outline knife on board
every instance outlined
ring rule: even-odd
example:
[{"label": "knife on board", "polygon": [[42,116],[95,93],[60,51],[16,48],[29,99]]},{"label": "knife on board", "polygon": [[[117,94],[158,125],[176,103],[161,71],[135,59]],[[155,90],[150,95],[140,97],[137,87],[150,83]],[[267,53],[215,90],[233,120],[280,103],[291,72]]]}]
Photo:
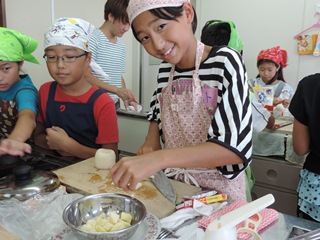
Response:
[{"label": "knife on board", "polygon": [[168,200],[174,204],[175,204],[176,200],[176,192],[169,180],[165,174],[161,169],[160,171],[153,175],[153,179],[152,177],[151,180],[156,187]]}]

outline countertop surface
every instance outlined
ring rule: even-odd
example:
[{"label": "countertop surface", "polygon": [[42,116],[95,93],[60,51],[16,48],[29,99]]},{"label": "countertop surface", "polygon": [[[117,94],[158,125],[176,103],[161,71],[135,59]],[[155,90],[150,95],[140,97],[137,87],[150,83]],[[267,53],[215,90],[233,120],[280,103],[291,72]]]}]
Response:
[{"label": "countertop surface", "polygon": [[280,127],[276,129],[268,129],[266,128],[262,131],[264,132],[275,133],[279,133],[291,135],[292,133],[293,125],[291,122],[290,125],[288,121],[278,120],[276,120],[276,124],[279,124],[288,123],[288,125],[281,127]]},{"label": "countertop surface", "polygon": [[319,229],[320,227],[320,223],[315,222],[303,219],[293,216],[281,213],[278,220],[264,231],[260,233],[263,240],[283,240],[287,239],[293,227],[293,226],[297,226],[303,228],[311,230]]},{"label": "countertop surface", "polygon": [[[151,179],[145,179],[141,181],[142,187],[135,191],[124,192],[124,190],[117,188],[112,183],[112,179],[110,174],[110,170],[104,170],[95,168],[94,163],[94,157],[69,166],[53,171],[59,178],[62,184],[67,187],[68,192],[73,192],[87,195],[108,192],[120,193],[130,195],[134,195],[134,197],[140,200],[146,206],[147,210],[159,218],[167,216],[174,212],[175,208],[175,205],[162,195],[150,180]],[[177,201],[186,194],[188,193],[192,195],[201,189],[200,188],[184,183],[172,180],[170,180],[172,185],[176,192],[177,196]],[[160,204],[161,208],[158,208]]]},{"label": "countertop surface", "polygon": [[[262,232],[259,233],[263,240],[284,240],[288,239],[288,237],[294,225],[303,228],[311,230],[320,229],[320,223],[318,223],[302,219],[292,216],[280,213],[279,214],[279,218]],[[21,238],[17,237],[13,232],[11,233],[2,227],[0,225],[0,239],[11,240],[44,240],[40,239]],[[63,205],[58,209],[60,210],[55,209],[55,214],[60,216],[62,215]],[[35,226],[28,226],[34,231],[36,231]],[[60,230],[58,232],[54,232],[53,235],[54,236],[62,231]],[[10,222],[7,226],[13,226]],[[66,228],[61,224],[62,229]],[[41,227],[41,228],[45,227],[45,223]],[[26,229],[25,227],[29,225],[24,225],[24,229]],[[28,224],[27,220],[24,224]],[[161,205],[157,207],[161,208]],[[63,238],[61,239],[68,240]],[[58,204],[59,206],[62,204]],[[62,221],[61,219],[58,221]],[[52,212],[53,211],[47,211]],[[1,212],[0,215],[1,217]],[[53,238],[56,239],[58,238]]]},{"label": "countertop surface", "polygon": [[130,111],[123,109],[118,109],[117,112],[118,115],[123,116],[135,118],[146,120],[147,120],[147,113],[145,112],[141,112],[141,113],[134,111]]},{"label": "countertop surface", "polygon": [[[293,124],[291,124],[281,127],[277,129],[265,129],[261,132],[258,133],[254,132],[253,137],[253,150],[252,152],[253,156],[258,156],[275,158],[279,159],[280,158],[290,163],[302,166],[305,160],[305,156],[299,156],[294,152],[293,147],[292,136]],[[276,124],[289,123],[289,121],[281,120],[276,120]]]}]

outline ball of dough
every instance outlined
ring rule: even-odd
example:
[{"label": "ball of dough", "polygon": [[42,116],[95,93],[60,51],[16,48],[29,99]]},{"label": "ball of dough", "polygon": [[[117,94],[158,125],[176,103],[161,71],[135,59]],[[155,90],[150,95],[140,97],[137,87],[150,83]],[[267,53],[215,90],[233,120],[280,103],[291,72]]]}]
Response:
[{"label": "ball of dough", "polygon": [[112,168],[115,164],[116,157],[114,151],[109,149],[108,149],[101,148],[97,150],[95,156],[95,167],[99,169],[108,169]]}]

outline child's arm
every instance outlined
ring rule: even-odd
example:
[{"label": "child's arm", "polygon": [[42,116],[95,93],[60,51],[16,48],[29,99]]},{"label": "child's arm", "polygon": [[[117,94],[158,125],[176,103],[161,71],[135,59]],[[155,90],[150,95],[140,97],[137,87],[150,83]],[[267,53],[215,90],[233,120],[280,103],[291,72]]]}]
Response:
[{"label": "child's arm", "polygon": [[34,138],[35,144],[36,145],[42,148],[46,149],[50,149],[47,143],[46,136],[46,130],[45,125],[41,123],[38,121],[34,134]]},{"label": "child's arm", "polygon": [[113,181],[115,185],[124,189],[125,190],[134,190],[137,183],[143,179],[152,175],[161,169],[178,167],[179,168],[215,168],[220,166],[244,163],[243,160],[236,154],[225,147],[215,143],[209,142],[204,143],[188,147],[180,148],[166,149],[132,157],[124,157],[112,168],[111,172]]},{"label": "child's arm", "polygon": [[90,158],[94,156],[97,149],[88,147],[81,144],[72,138],[68,136],[68,135],[65,131],[65,130],[59,127],[54,126],[51,128],[47,128],[46,131],[46,141],[48,145],[51,150],[55,150],[61,154],[65,156],[74,156],[81,159],[85,159]]},{"label": "child's arm", "polygon": [[94,85],[108,92],[114,93],[115,94],[124,101],[135,101],[135,98],[131,90],[124,88],[125,87],[119,88],[110,84],[108,84],[104,82],[92,74],[91,70],[89,67],[86,71],[86,75],[85,75],[88,82],[92,85]]},{"label": "child's arm", "polygon": [[270,118],[269,116],[268,122],[266,126],[266,128],[271,129],[272,129],[275,123],[275,119],[273,114],[271,112]]},{"label": "child's arm", "polygon": [[276,97],[274,97],[273,104],[274,106],[278,106],[277,105],[281,104],[286,108],[288,107],[290,103],[290,99],[280,99]]},{"label": "child's arm", "polygon": [[133,90],[127,89],[125,81],[125,80],[122,76],[122,88],[127,90],[127,95],[129,99],[129,100],[124,101],[124,104],[126,108],[131,105],[131,102],[137,102],[137,101],[132,91]]},{"label": "child's arm", "polygon": [[[46,129],[43,124],[39,123],[36,128],[35,133],[34,139],[37,146],[47,149],[55,150],[64,156],[74,156],[82,159],[86,159],[94,156],[97,149],[91,148],[80,144],[76,141],[68,136],[66,132],[62,129],[58,127],[48,128]],[[102,148],[110,149],[114,151],[116,155],[116,159],[118,159],[118,143],[112,143],[110,144],[106,144],[102,145]]]},{"label": "child's arm", "polygon": [[22,156],[25,152],[30,153],[31,153],[31,148],[28,144],[24,143],[30,138],[36,126],[36,113],[29,109],[24,109],[19,112],[19,114],[18,119],[13,130],[7,139],[2,140],[0,144],[0,153],[5,154],[3,153],[14,155],[18,155]]},{"label": "child's arm", "polygon": [[299,120],[294,119],[292,136],[293,142],[293,146],[294,150],[297,155],[303,155],[308,153],[310,149],[309,148],[310,141],[309,134],[308,126],[305,125],[298,121]]},{"label": "child's arm", "polygon": [[155,151],[161,149],[160,138],[158,123],[155,121],[151,121],[153,122],[150,122],[148,131],[147,135],[143,144],[137,151],[137,155],[140,155]]},{"label": "child's arm", "polygon": [[120,160],[119,159],[118,148],[118,143],[111,143],[107,144],[103,144],[102,147],[102,148],[109,149],[114,151],[116,156],[116,161]]}]

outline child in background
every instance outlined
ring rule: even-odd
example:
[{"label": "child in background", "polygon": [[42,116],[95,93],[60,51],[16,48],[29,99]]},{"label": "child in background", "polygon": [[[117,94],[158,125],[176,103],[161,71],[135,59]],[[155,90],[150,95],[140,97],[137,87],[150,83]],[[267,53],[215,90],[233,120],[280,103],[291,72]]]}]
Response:
[{"label": "child in background", "polygon": [[26,74],[20,74],[24,61],[28,61],[39,65],[38,61],[32,54],[38,46],[38,42],[34,39],[17,31],[10,29],[1,27],[0,30],[0,91],[0,107],[1,111],[0,124],[0,138],[2,139],[0,143],[0,154],[18,155],[22,156],[25,153],[31,153],[31,146],[25,142],[30,139],[36,126],[37,104],[38,106],[37,90],[33,84],[31,78]]},{"label": "child in background", "polygon": [[107,79],[100,74],[93,72],[93,76],[91,73],[87,73],[87,78],[90,83],[110,93],[110,95],[116,104],[116,109],[120,108],[120,97],[123,101],[126,108],[128,105],[133,104],[136,100],[131,90],[126,88],[125,80],[122,75],[125,71],[125,67],[126,47],[121,38],[129,29],[130,27],[126,10],[129,0],[109,0],[105,3],[104,12],[104,22],[100,28],[95,28],[90,38],[89,45],[89,49],[92,53],[92,59],[96,61],[97,63],[109,77],[109,79]]},{"label": "child in background", "polygon": [[257,66],[259,73],[256,79],[250,79],[249,82],[250,87],[259,86],[272,86],[274,91],[274,98],[273,105],[276,106],[281,104],[286,108],[288,107],[294,92],[293,88],[285,82],[283,75],[283,70],[287,65],[287,51],[282,49],[278,46],[272,48],[264,50],[261,50],[257,58]]},{"label": "child in background", "polygon": [[[242,55],[243,51],[243,43],[236,29],[235,24],[231,21],[211,20],[206,22],[201,32],[201,41],[205,44],[209,46],[217,47],[222,46],[228,46],[237,51]],[[252,92],[250,92],[250,99],[252,107],[252,111],[253,129],[256,133],[260,132],[266,127],[270,129],[273,127],[275,120],[273,115],[260,103],[257,100]],[[255,182],[255,178],[250,166],[248,166],[246,170],[246,181],[247,191],[246,193],[248,202],[252,201],[251,192]]]},{"label": "child in background", "polygon": [[[239,54],[227,47],[216,49],[206,46],[196,39],[194,35],[197,24],[196,14],[192,5],[189,0],[165,0],[159,1],[137,0],[130,0],[127,11],[134,35],[150,55],[163,60],[159,68],[158,85],[150,102],[151,110],[148,116],[150,123],[148,133],[145,141],[138,151],[138,156],[122,158],[111,170],[113,181],[117,186],[127,190],[133,190],[139,181],[163,169],[168,176],[184,182],[228,194],[231,200],[246,200],[244,172],[251,160],[252,132],[251,106],[249,100],[246,70]],[[165,149],[160,150],[160,136],[163,140]]]},{"label": "child in background", "polygon": [[[237,51],[242,55],[243,51],[243,44],[241,39],[236,29],[235,24],[231,21],[211,20],[206,23],[202,29],[201,37],[201,41],[205,44],[209,46],[228,46]],[[253,129],[257,132],[261,132],[265,127],[270,129],[273,127],[275,120],[273,115],[260,103],[257,100],[252,92],[250,92],[250,98],[252,106],[253,125]]]},{"label": "child in background", "polygon": [[210,20],[206,22],[206,23],[202,29],[201,34],[201,42],[209,46],[228,46],[237,51],[242,55],[243,51],[243,43],[236,29],[235,25],[232,21]]},{"label": "child in background", "polygon": [[116,112],[114,103],[107,93],[88,83],[85,77],[85,72],[89,66],[91,59],[91,54],[88,49],[89,36],[86,30],[90,24],[82,19],[72,18],[60,18],[53,26],[48,29],[44,36],[45,53],[44,58],[46,61],[48,70],[51,76],[55,81],[47,82],[40,87],[39,94],[39,106],[38,125],[35,132],[35,143],[41,147],[49,149],[55,150],[64,156],[74,156],[81,159],[93,157],[98,148],[103,148],[112,149],[118,155],[118,143],[119,139],[118,132]]},{"label": "child in background", "polygon": [[300,173],[300,181],[297,189],[298,195],[298,209],[299,214],[303,218],[315,221],[320,222],[320,192],[318,191],[320,187],[320,169],[319,165],[320,153],[320,129],[319,125],[320,121],[319,109],[320,99],[320,73],[312,75],[306,77],[299,82],[297,89],[293,97],[289,107],[289,110],[294,117],[293,130],[292,134],[293,140],[293,148],[297,155],[303,155],[307,154],[306,160]]}]

